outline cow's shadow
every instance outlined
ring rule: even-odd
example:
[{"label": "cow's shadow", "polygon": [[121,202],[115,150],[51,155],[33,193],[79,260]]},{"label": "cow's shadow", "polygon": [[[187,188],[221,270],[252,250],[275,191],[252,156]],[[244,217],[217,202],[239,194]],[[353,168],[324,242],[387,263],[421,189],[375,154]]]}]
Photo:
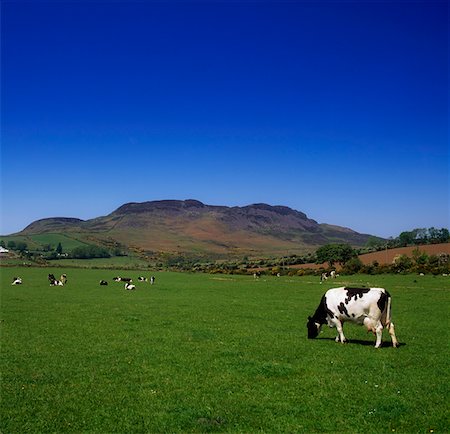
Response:
[{"label": "cow's shadow", "polygon": [[[348,339],[346,340],[348,340],[345,345],[351,345],[353,344],[365,346],[375,346],[375,340]],[[389,341],[382,341],[381,345],[381,349],[382,348],[392,347],[392,342],[388,340]],[[321,337],[317,339],[320,340],[324,340],[331,341],[335,342],[335,338],[329,337]],[[406,346],[406,343],[402,342],[398,342],[398,347]]]}]

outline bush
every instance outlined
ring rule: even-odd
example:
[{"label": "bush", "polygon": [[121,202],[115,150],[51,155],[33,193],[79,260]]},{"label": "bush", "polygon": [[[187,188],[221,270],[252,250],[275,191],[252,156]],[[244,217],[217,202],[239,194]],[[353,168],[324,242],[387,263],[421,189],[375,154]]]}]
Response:
[{"label": "bush", "polygon": [[107,258],[111,257],[110,253],[104,248],[91,245],[86,246],[81,246],[76,248],[72,250],[71,255],[72,258],[79,259],[103,258]]},{"label": "bush", "polygon": [[363,265],[361,261],[358,257],[353,257],[355,258],[352,258],[347,261],[341,271],[345,274],[353,274],[357,273],[362,269]]}]

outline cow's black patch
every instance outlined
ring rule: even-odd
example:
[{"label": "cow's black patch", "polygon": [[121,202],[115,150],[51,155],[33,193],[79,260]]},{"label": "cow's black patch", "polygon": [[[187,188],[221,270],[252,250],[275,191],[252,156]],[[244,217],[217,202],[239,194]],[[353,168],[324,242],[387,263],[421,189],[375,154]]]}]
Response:
[{"label": "cow's black patch", "polygon": [[349,317],[350,316],[343,302],[341,302],[337,307],[340,313],[343,314],[344,314]]},{"label": "cow's black patch", "polygon": [[327,316],[333,318],[334,316],[333,312],[329,309],[327,305],[326,297],[324,294],[319,305],[315,312],[313,316],[308,318],[307,329],[308,327],[308,338],[315,338],[318,334],[318,330],[316,325],[317,323],[321,325],[327,323]]},{"label": "cow's black patch", "polygon": [[369,292],[371,288],[357,288],[345,287],[344,289],[347,293],[347,295],[345,299],[345,304],[348,304],[353,297],[355,302],[358,298],[362,298],[364,294]]},{"label": "cow's black patch", "polygon": [[377,304],[381,312],[384,312],[389,297],[390,297],[389,293],[385,292],[387,293],[381,293],[379,300],[378,299]]}]

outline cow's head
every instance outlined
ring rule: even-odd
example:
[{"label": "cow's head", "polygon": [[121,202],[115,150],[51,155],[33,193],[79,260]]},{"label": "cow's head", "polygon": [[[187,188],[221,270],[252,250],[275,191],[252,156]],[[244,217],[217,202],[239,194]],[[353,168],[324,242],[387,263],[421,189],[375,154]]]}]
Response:
[{"label": "cow's head", "polygon": [[308,339],[312,339],[317,337],[319,333],[321,326],[321,324],[315,321],[314,320],[310,315],[308,318],[307,328],[308,330]]}]

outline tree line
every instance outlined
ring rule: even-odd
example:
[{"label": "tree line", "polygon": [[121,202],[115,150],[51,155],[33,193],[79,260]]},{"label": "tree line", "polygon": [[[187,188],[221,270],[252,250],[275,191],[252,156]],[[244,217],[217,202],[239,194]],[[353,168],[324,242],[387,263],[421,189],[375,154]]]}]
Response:
[{"label": "tree line", "polygon": [[27,243],[22,241],[16,242],[11,240],[6,243],[1,239],[0,244],[1,246],[17,252],[21,255],[31,259],[36,255],[48,260],[53,260],[63,258],[83,259],[104,258],[108,258],[112,256],[123,256],[124,254],[122,249],[118,247],[111,249],[95,245],[85,245],[76,247],[69,251],[64,253],[63,247],[60,241],[55,248],[50,244],[43,244],[39,250],[29,251]]},{"label": "tree line", "polygon": [[417,228],[410,231],[401,232],[397,237],[385,240],[381,238],[374,237],[370,237],[366,245],[367,248],[372,248],[376,250],[379,250],[387,248],[394,248],[418,245],[435,244],[450,242],[450,231],[446,228],[439,229],[432,227],[428,228]]}]

